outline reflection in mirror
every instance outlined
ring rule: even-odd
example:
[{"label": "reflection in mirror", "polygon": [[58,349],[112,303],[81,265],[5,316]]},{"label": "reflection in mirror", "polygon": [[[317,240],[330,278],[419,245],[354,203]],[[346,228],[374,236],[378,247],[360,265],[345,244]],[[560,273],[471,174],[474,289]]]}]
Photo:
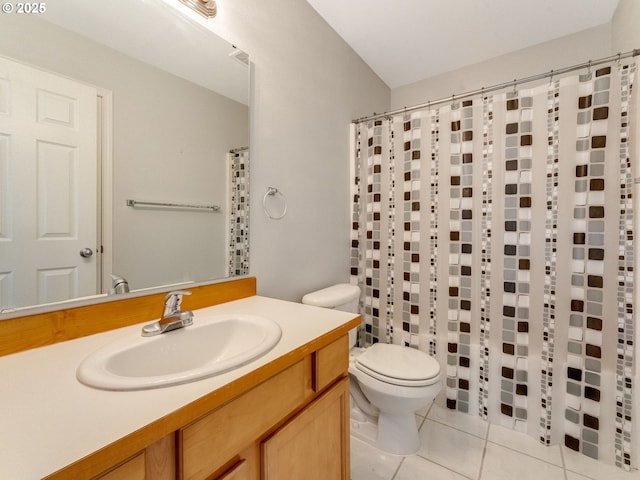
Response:
[{"label": "reflection in mirror", "polygon": [[[40,15],[1,15],[0,20],[0,310],[52,302],[110,292],[113,274],[125,279],[132,291],[141,289],[248,273],[248,183],[249,163],[248,57],[198,24],[192,23],[169,3],[161,0],[111,0],[99,9],[85,0],[58,0]],[[128,200],[161,204],[127,206]]]}]

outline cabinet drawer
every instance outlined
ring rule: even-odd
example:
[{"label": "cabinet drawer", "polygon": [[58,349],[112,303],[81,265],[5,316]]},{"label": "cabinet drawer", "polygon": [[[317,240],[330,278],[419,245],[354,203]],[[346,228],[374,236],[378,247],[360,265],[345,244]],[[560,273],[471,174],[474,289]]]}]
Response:
[{"label": "cabinet drawer", "polygon": [[105,474],[98,477],[101,480],[145,480],[146,476],[145,459],[145,453],[141,451],[141,453]]},{"label": "cabinet drawer", "polygon": [[338,378],[344,375],[348,371],[349,355],[349,337],[345,335],[337,340],[313,353],[313,390],[317,392],[325,388]]},{"label": "cabinet drawer", "polygon": [[217,480],[250,480],[249,472],[246,459],[240,460],[232,467],[220,476],[219,476]]},{"label": "cabinet drawer", "polygon": [[240,451],[285,418],[299,406],[303,404],[309,392],[305,387],[308,377],[309,362],[301,361],[186,427],[179,432],[179,442],[181,451],[183,479],[204,479],[234,457]]}]

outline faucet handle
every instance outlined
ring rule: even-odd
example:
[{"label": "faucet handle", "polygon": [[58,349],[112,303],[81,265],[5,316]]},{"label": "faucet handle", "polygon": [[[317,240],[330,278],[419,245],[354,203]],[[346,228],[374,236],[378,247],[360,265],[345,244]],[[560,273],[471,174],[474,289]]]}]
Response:
[{"label": "faucet handle", "polygon": [[180,311],[180,307],[182,302],[183,295],[191,295],[192,292],[184,290],[179,290],[175,291],[171,291],[165,296],[165,300],[163,316],[166,316],[176,312]]}]

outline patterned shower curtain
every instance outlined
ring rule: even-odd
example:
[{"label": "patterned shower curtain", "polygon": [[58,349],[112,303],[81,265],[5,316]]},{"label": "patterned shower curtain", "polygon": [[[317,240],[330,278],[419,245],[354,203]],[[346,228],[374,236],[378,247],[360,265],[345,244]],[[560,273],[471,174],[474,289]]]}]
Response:
[{"label": "patterned shower curtain", "polygon": [[249,271],[249,149],[236,149],[228,153],[230,180],[230,198],[229,202],[230,208],[229,228],[228,273],[231,276],[247,275]]},{"label": "patterned shower curtain", "polygon": [[401,343],[434,354],[442,366],[447,406],[535,436],[544,444],[556,443],[629,470],[632,464],[631,451],[634,356],[634,251],[635,223],[632,196],[637,158],[633,158],[629,142],[635,110],[631,96],[636,64],[613,64],[594,71],[550,81],[538,86],[468,99],[440,107],[356,125],[352,169],[353,204],[351,269],[352,281],[362,287],[361,310],[363,320],[360,343],[366,345],[377,342]]}]

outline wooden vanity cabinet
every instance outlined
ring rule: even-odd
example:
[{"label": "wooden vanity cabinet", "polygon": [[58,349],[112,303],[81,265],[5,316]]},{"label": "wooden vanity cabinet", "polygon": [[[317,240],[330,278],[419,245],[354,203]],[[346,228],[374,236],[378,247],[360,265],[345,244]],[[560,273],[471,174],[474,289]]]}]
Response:
[{"label": "wooden vanity cabinet", "polygon": [[244,480],[296,478],[315,479],[349,479],[349,419],[348,340],[346,336],[322,348],[260,384],[178,431],[178,478],[185,480],[224,479]]},{"label": "wooden vanity cabinet", "polygon": [[302,348],[302,353],[273,367],[273,373],[260,374],[254,384],[251,373],[240,381],[246,388],[231,384],[211,394],[213,399],[218,395],[230,399],[222,404],[213,401],[213,409],[197,416],[191,414],[195,406],[186,406],[179,414],[187,424],[179,423],[161,438],[117,463],[111,463],[123,452],[131,450],[126,438],[111,445],[113,449],[99,452],[50,476],[48,480],[84,478],[107,480],[277,480],[290,478],[349,480],[349,410],[348,337],[344,335],[316,350]]}]

